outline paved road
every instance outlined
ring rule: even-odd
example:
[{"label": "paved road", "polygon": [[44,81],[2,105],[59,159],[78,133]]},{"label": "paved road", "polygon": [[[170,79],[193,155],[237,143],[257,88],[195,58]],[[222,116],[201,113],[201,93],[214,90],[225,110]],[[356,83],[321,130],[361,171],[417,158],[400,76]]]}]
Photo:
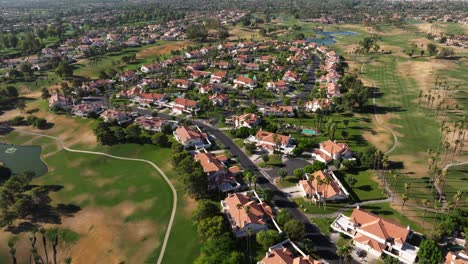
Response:
[{"label": "paved road", "polygon": [[273,202],[277,207],[287,209],[292,214],[294,218],[306,224],[306,232],[318,248],[318,253],[320,257],[331,263],[338,263],[339,258],[336,254],[336,247],[326,236],[320,233],[320,229],[316,226],[312,224],[309,220],[294,203],[290,201],[282,191],[276,186],[272,184],[268,178],[271,178],[261,171],[255,163],[225,134],[217,128],[200,121],[194,121],[192,122],[216,137],[223,145],[227,147],[232,155],[236,157],[240,164],[246,169],[253,171],[258,176],[258,185],[262,188],[267,188],[273,190],[274,194]]},{"label": "paved road", "polygon": [[37,136],[46,137],[57,141],[63,148],[65,150],[70,152],[87,154],[94,155],[98,155],[116,159],[122,160],[143,162],[148,164],[160,173],[164,179],[170,187],[172,191],[173,197],[173,203],[172,210],[170,218],[162,245],[160,253],[156,264],[161,264],[164,256],[168,241],[174,221],[177,207],[177,193],[175,188],[167,176],[157,165],[150,161],[142,159],[130,158],[123,157],[111,155],[106,153],[90,151],[72,149],[65,146],[62,140],[56,137],[38,133],[21,130],[15,130],[21,133],[24,133]]},{"label": "paved road", "polygon": [[309,95],[313,88],[315,84],[316,78],[315,73],[318,68],[319,68],[320,64],[320,59],[315,53],[313,56],[313,63],[307,66],[307,76],[308,78],[303,91],[294,97],[297,99],[301,99],[303,100]]}]

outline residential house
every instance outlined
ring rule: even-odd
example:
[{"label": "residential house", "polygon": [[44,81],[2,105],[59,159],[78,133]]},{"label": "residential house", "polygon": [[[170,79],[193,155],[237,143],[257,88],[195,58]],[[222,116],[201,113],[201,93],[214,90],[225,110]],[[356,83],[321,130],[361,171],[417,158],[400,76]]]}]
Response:
[{"label": "residential house", "polygon": [[228,219],[235,236],[238,237],[246,237],[248,234],[248,230],[250,230],[255,234],[262,230],[268,230],[267,223],[268,220],[273,218],[273,213],[272,208],[263,202],[255,199],[256,196],[248,196],[247,194],[239,193],[230,193],[225,199],[221,201],[222,210]]},{"label": "residential house", "polygon": [[296,73],[291,70],[287,70],[289,71],[286,71],[282,78],[282,80],[283,80],[290,83],[296,83],[300,81],[300,79],[297,73]]},{"label": "residential house", "polygon": [[233,120],[235,128],[245,127],[250,128],[252,128],[256,126],[260,123],[261,119],[260,116],[257,115],[252,113],[247,113],[237,116],[234,117]]},{"label": "residential house", "polygon": [[145,130],[157,132],[161,132],[163,127],[166,125],[170,126],[172,130],[177,125],[177,121],[168,120],[160,117],[151,117],[141,116],[135,119],[135,123],[145,129]]},{"label": "residential house", "polygon": [[216,93],[209,97],[209,99],[213,104],[215,106],[224,106],[228,104],[229,99],[227,95],[226,94]]},{"label": "residential house", "polygon": [[215,67],[221,69],[229,69],[229,62],[225,61],[221,61],[219,62],[213,62],[211,63],[211,67]]},{"label": "residential house", "polygon": [[212,75],[211,73],[210,83],[221,83],[225,81],[226,81],[227,72],[225,71],[215,71]]},{"label": "residential house", "polygon": [[127,98],[132,99],[139,96],[143,91],[143,89],[139,86],[135,86],[128,90],[121,91],[118,95],[119,98]]},{"label": "residential house", "polygon": [[266,89],[269,90],[279,93],[287,93],[289,90],[289,84],[283,80],[281,80],[274,82],[272,81],[268,82],[267,85]]},{"label": "residential house", "polygon": [[250,78],[240,75],[234,81],[234,86],[235,88],[240,87],[244,87],[252,89],[256,87],[257,85],[256,81]]},{"label": "residential house", "polygon": [[222,156],[219,158],[210,153],[200,152],[195,155],[195,160],[200,162],[203,168],[204,172],[208,175],[210,181],[209,189],[217,189],[223,192],[227,192],[235,190],[240,188],[241,184],[236,181],[235,177],[231,177],[229,169],[223,164],[222,160]]},{"label": "residential house", "polygon": [[71,104],[68,99],[64,96],[57,93],[54,93],[49,99],[49,108],[51,109],[55,108],[56,109],[63,109],[65,110],[70,108]]},{"label": "residential house", "polygon": [[71,110],[71,113],[76,116],[81,117],[89,117],[90,115],[97,114],[95,115],[102,113],[103,110],[102,105],[89,103],[83,103],[75,105],[74,105]]},{"label": "residential house", "polygon": [[219,85],[217,85],[212,83],[208,83],[203,85],[199,88],[199,92],[202,94],[205,94],[210,92],[214,93],[221,92],[223,89],[224,88]]},{"label": "residential house", "polygon": [[208,148],[212,145],[208,138],[207,134],[203,132],[197,127],[195,129],[191,127],[187,126],[179,126],[173,133],[174,136],[176,140],[184,146],[184,148],[196,148],[194,149]]},{"label": "residential house", "polygon": [[[293,242],[289,239],[281,242],[269,248],[265,256],[262,260],[257,262],[257,264],[320,264],[321,262],[312,258],[311,256],[307,255]],[[293,254],[292,249],[298,252],[298,254]],[[290,245],[289,247],[286,245]]]},{"label": "residential house", "polygon": [[[306,174],[306,180],[300,180],[298,184],[300,190],[305,198],[311,199],[316,202],[320,202],[325,200],[328,201],[345,200],[349,198],[349,194],[339,180],[332,171],[318,171],[312,174]],[[324,179],[328,179],[330,183],[328,184],[319,184],[319,182],[326,180]]]},{"label": "residential house", "polygon": [[320,109],[321,110],[327,109],[332,104],[332,100],[327,98],[325,99],[321,98],[319,99],[315,99],[311,101],[306,102],[305,105],[305,111],[310,112],[315,112]]},{"label": "residential house", "polygon": [[337,143],[335,139],[335,141],[328,140],[319,144],[320,149],[315,149],[312,153],[312,157],[316,160],[326,163],[332,162],[334,160],[349,159],[353,159],[352,156],[353,154],[349,147],[346,143]]},{"label": "residential house", "polygon": [[141,107],[150,107],[148,106],[155,105],[161,107],[168,102],[168,96],[164,94],[154,93],[142,93],[133,100],[136,102],[138,102]]},{"label": "residential house", "polygon": [[463,250],[461,251],[449,251],[446,256],[444,264],[468,264],[468,254],[466,253],[467,252]]},{"label": "residential house", "polygon": [[189,89],[190,85],[191,87],[192,82],[188,80],[184,79],[171,79],[170,82],[171,84],[176,86],[177,88],[184,89]]},{"label": "residential house", "polygon": [[119,81],[124,82],[129,82],[134,81],[138,79],[138,77],[137,73],[131,70],[129,70],[119,75]]},{"label": "residential house", "polygon": [[417,257],[418,247],[414,246],[409,243],[414,234],[410,227],[405,227],[380,217],[358,207],[352,211],[350,218],[341,213],[331,225],[334,230],[352,238],[355,247],[375,256],[379,257],[384,254],[397,258],[401,262],[408,264],[415,263]]},{"label": "residential house", "polygon": [[257,147],[259,147],[269,152],[277,151],[282,153],[286,155],[291,153],[295,147],[293,144],[293,139],[289,136],[282,135],[269,132],[261,130],[259,130],[255,136],[250,136],[243,142],[248,143],[255,143]]},{"label": "residential house", "polygon": [[195,70],[194,69],[191,73],[191,76],[193,80],[195,80],[201,78],[206,78],[210,76],[211,74],[211,72]]},{"label": "residential house", "polygon": [[272,116],[285,117],[285,116],[289,117],[293,117],[295,116],[295,112],[293,111],[297,108],[293,106],[274,105],[276,106],[265,106],[261,108],[259,108],[259,111],[265,116]]},{"label": "residential house", "polygon": [[332,82],[327,84],[327,97],[330,98],[331,98],[342,95],[340,93],[340,89],[338,84]]},{"label": "residential house", "polygon": [[140,68],[141,72],[148,74],[149,73],[155,73],[161,71],[162,68],[160,64],[152,63],[154,64],[150,64],[144,65]]},{"label": "residential house", "polygon": [[111,109],[107,109],[100,115],[104,122],[109,123],[115,122],[119,124],[122,124],[127,122],[131,120],[131,118],[125,112],[117,110]]},{"label": "residential house", "polygon": [[193,100],[183,98],[179,97],[180,98],[176,98],[173,102],[171,102],[172,107],[172,111],[178,114],[187,113],[192,114],[190,113],[196,112],[198,111],[197,104],[197,102]]},{"label": "residential house", "polygon": [[246,70],[258,71],[260,68],[260,66],[258,64],[254,63],[244,63],[243,65]]}]

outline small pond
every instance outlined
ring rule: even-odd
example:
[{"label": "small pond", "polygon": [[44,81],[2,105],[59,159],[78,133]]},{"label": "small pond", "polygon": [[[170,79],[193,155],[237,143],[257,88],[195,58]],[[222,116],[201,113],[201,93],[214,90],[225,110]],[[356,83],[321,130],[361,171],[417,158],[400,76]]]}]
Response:
[{"label": "small pond", "polygon": [[0,143],[0,162],[4,163],[4,165],[12,170],[13,174],[19,174],[29,170],[34,172],[36,176],[40,176],[44,174],[48,171],[47,165],[42,161],[40,156],[42,151],[41,147],[37,146],[24,146],[12,145]]},{"label": "small pond", "polygon": [[315,34],[319,37],[307,38],[306,41],[309,42],[314,42],[319,44],[320,45],[330,45],[336,43],[336,38],[334,38],[338,35],[346,36],[350,36],[359,34],[359,33],[351,31],[337,31],[331,32],[325,31],[315,30]]}]

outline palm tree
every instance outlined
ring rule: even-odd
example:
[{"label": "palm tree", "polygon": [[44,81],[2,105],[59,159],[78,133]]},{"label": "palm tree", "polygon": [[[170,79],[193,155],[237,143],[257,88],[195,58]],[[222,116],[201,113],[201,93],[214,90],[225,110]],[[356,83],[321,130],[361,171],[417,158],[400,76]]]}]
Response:
[{"label": "palm tree", "polygon": [[[315,176],[311,174],[308,176],[308,179],[311,183],[312,185],[315,178]],[[310,197],[310,199],[311,205],[312,203],[313,193]],[[317,189],[315,189],[315,192],[317,192]],[[316,185],[317,187],[317,184]]]},{"label": "palm tree", "polygon": [[324,192],[324,210],[326,210],[326,206],[327,192],[328,186],[330,185],[331,181],[329,177],[325,177],[323,181],[325,185]]},{"label": "palm tree", "polygon": [[446,141],[444,144],[445,152],[444,160],[446,160],[446,159],[448,152],[448,151],[450,147],[450,143]]},{"label": "palm tree", "polygon": [[16,253],[16,251],[15,242],[11,240],[9,242],[8,240],[8,245],[10,256],[11,254],[12,262],[13,264],[17,264]]},{"label": "palm tree", "polygon": [[402,202],[403,200],[402,205],[402,210],[404,210],[404,206],[405,204],[408,200],[409,199],[407,194],[403,194],[402,197]]},{"label": "palm tree", "polygon": [[352,249],[351,246],[347,245],[343,245],[343,246],[338,247],[337,251],[337,255],[340,256],[340,264],[341,262],[341,261],[344,257],[344,262],[347,263],[348,263],[351,250]]},{"label": "palm tree", "polygon": [[49,263],[48,259],[47,244],[46,235],[45,237],[46,230],[43,228],[42,228],[38,231],[40,231],[42,237],[42,241],[45,255],[46,261],[46,263]]},{"label": "palm tree", "polygon": [[67,257],[65,260],[65,264],[71,264],[72,262],[72,258],[71,257]]},{"label": "palm tree", "polygon": [[434,205],[434,207],[436,215],[434,217],[432,227],[432,231],[434,231],[434,228],[435,222],[437,218],[439,211],[441,208],[441,206],[439,202],[435,202]]},{"label": "palm tree", "polygon": [[424,229],[425,218],[427,210],[427,208],[430,204],[430,201],[426,199],[423,200],[424,209],[423,218],[423,222],[422,226]]},{"label": "palm tree", "polygon": [[248,252],[249,262],[250,264],[252,263],[251,248],[251,244],[250,240],[251,236],[255,233],[251,230],[253,229],[248,228],[247,232],[248,246]]},{"label": "palm tree", "polygon": [[256,186],[258,178],[254,173],[251,177],[251,179],[254,184],[254,189],[256,192]]},{"label": "palm tree", "polygon": [[461,201],[463,197],[463,191],[459,190],[458,190],[456,194],[454,196],[455,204],[455,208],[458,208],[459,206],[460,199]]},{"label": "palm tree", "polygon": [[239,226],[240,224],[239,228],[242,228],[241,224],[242,226],[242,223],[240,213],[240,211],[242,208],[243,207],[242,204],[238,203],[236,206],[236,207],[238,211],[239,221]]},{"label": "palm tree", "polygon": [[394,171],[393,169],[391,173],[393,180],[394,178],[394,195],[392,197],[392,203],[394,200],[397,186],[397,180],[399,176],[399,174],[394,172]]},{"label": "palm tree", "polygon": [[323,186],[324,182],[321,178],[317,177],[316,181],[317,183],[316,195],[318,199],[318,205],[320,208],[320,201],[322,198],[318,196],[320,195],[318,191],[318,189],[322,184]]}]

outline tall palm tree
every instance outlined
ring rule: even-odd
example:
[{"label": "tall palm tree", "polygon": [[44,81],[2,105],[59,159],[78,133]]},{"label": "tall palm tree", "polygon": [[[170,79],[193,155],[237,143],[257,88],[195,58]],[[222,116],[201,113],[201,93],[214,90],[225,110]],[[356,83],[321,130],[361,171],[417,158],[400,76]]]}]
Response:
[{"label": "tall palm tree", "polygon": [[462,199],[464,194],[463,191],[459,190],[458,190],[456,194],[454,196],[455,204],[455,208],[458,208],[459,206],[460,199],[461,201]]},{"label": "tall palm tree", "polygon": [[423,201],[424,209],[423,218],[423,222],[422,227],[424,228],[425,219],[427,210],[427,208],[430,204],[430,201],[428,199],[424,199]]},{"label": "tall palm tree", "polygon": [[42,241],[45,255],[46,263],[49,263],[49,261],[47,249],[47,240],[45,234],[46,234],[46,230],[44,228],[40,228],[40,232],[42,237]]},{"label": "tall palm tree", "polygon": [[394,200],[397,189],[397,179],[399,178],[399,174],[394,172],[394,170],[392,170],[391,174],[394,181],[394,193],[392,197],[392,203]]},{"label": "tall palm tree", "polygon": [[[316,195],[318,199],[318,207],[320,207],[320,202],[322,198],[321,195],[319,198],[320,193],[319,195],[318,188],[324,184],[323,180],[321,178],[317,177],[316,182],[317,182],[317,186]],[[322,194],[323,196],[323,193]]]},{"label": "tall palm tree", "polygon": [[254,173],[251,178],[251,179],[254,184],[254,189],[256,192],[256,186],[258,178]]},{"label": "tall palm tree", "polygon": [[253,229],[248,228],[247,232],[248,244],[248,252],[249,262],[250,264],[252,263],[251,248],[251,242],[250,240],[251,236],[255,233],[251,230]]},{"label": "tall palm tree", "polygon": [[242,204],[238,203],[236,206],[236,207],[238,211],[239,221],[239,226],[240,224],[239,228],[242,228],[242,223],[241,219],[240,214],[241,211],[240,211],[242,208],[243,207]]},{"label": "tall palm tree", "polygon": [[16,249],[15,245],[16,246],[14,241],[10,240],[9,242],[8,240],[8,245],[10,256],[11,254],[12,262],[13,264],[17,264],[16,253]]},{"label": "tall palm tree", "polygon": [[402,210],[404,210],[404,206],[408,200],[409,198],[407,194],[406,193],[402,195]]},{"label": "tall palm tree", "polygon": [[324,204],[324,210],[326,210],[326,202],[328,193],[327,192],[329,184],[330,186],[331,180],[329,177],[325,177],[323,181],[325,185],[324,192],[323,190],[324,194],[324,200],[323,198]]},{"label": "tall palm tree", "polygon": [[439,202],[435,202],[433,206],[434,206],[435,211],[436,215],[434,217],[432,227],[432,231],[434,231],[434,228],[436,220],[438,216],[439,211],[441,208],[441,204]]},{"label": "tall palm tree", "polygon": [[338,247],[337,252],[337,254],[340,258],[340,264],[341,264],[342,259],[344,259],[344,263],[348,263],[350,255],[351,249],[352,249],[351,246],[347,245],[343,245],[343,246]]}]

